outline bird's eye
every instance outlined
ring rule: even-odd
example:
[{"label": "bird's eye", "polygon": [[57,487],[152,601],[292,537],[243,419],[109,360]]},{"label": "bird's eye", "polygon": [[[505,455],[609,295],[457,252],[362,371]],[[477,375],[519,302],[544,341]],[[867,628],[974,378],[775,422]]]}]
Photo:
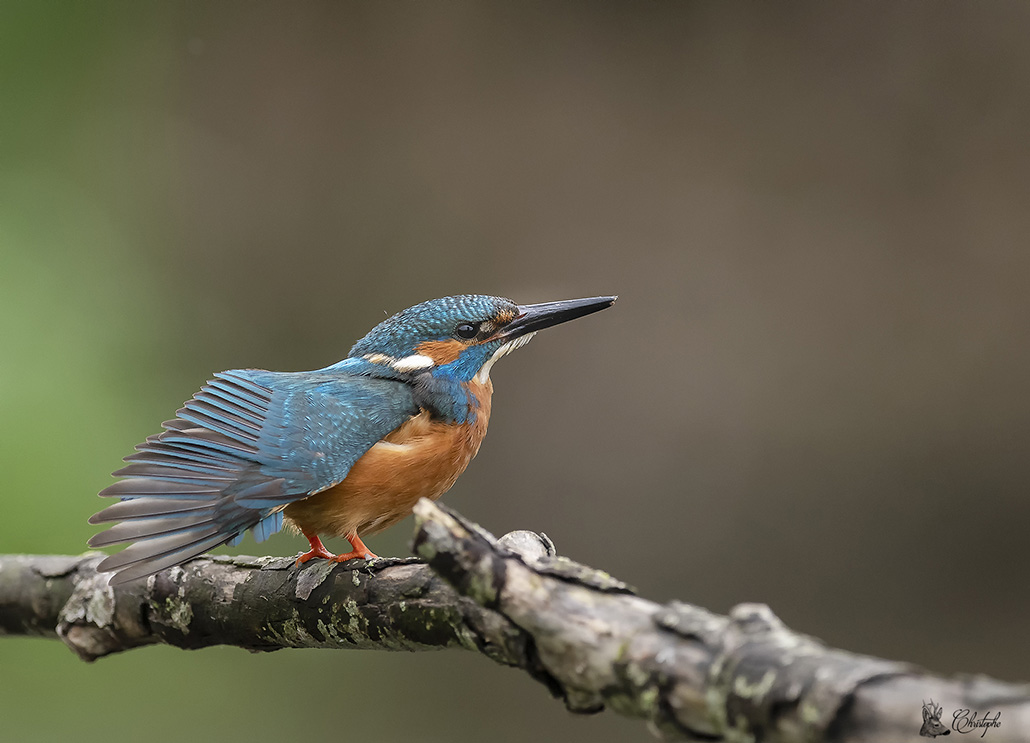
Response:
[{"label": "bird's eye", "polygon": [[471,340],[476,336],[479,330],[479,324],[462,323],[455,328],[454,335],[459,338],[465,340]]}]

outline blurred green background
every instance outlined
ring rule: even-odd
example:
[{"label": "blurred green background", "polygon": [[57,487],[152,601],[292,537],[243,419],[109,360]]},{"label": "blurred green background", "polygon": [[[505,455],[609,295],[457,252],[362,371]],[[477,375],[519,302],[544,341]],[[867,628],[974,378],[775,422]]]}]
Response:
[{"label": "blurred green background", "polygon": [[[86,524],[111,469],[220,368],[313,369],[338,360],[379,319],[423,299],[464,292],[507,294],[521,303],[618,292],[613,310],[546,333],[496,368],[493,425],[481,454],[445,500],[498,535],[518,527],[547,531],[565,555],[611,571],[657,601],[677,597],[723,612],[739,601],[767,601],[788,624],[843,648],[916,662],[939,672],[976,672],[1029,681],[1027,524],[1030,520],[1030,250],[1030,96],[1030,5],[933,1],[897,3],[37,3],[0,4],[0,469],[4,475],[0,552],[79,553],[94,530]],[[377,741],[645,740],[644,727],[611,714],[572,718],[527,676],[469,654],[144,649],[85,665],[57,642],[5,637],[0,643],[0,739],[14,741],[358,739]],[[369,542],[379,554],[407,554],[410,520]],[[284,534],[259,547],[248,537],[238,552],[294,554],[302,543]]]}]

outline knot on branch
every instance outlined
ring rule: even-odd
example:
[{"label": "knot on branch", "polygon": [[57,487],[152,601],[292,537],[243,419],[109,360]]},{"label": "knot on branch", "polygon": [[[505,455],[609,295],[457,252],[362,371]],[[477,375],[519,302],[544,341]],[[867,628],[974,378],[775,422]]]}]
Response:
[{"label": "knot on branch", "polygon": [[59,637],[84,660],[92,660],[121,648],[124,643],[120,633],[115,627],[115,598],[114,591],[108,582],[108,575],[96,572],[95,567],[103,559],[103,555],[86,555],[76,566],[74,571],[82,575],[75,583],[70,597],[61,610],[56,630]]}]

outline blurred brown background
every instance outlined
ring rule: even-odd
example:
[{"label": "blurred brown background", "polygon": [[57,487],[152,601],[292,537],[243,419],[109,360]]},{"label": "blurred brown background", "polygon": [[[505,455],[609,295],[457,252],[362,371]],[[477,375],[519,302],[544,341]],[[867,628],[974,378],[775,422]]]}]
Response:
[{"label": "blurred brown background", "polygon": [[[6,478],[0,552],[80,553],[109,472],[215,370],[244,366],[308,370],[336,361],[379,319],[423,299],[463,292],[506,294],[522,303],[618,292],[614,309],[546,333],[495,369],[494,420],[482,452],[445,501],[498,534],[520,527],[546,531],[566,555],[610,571],[658,601],[678,597],[723,612],[739,601],[766,601],[790,625],[847,649],[915,662],[940,672],[977,672],[1030,681],[1028,556],[1030,228],[1030,5],[933,1],[897,3],[363,3],[4,3],[0,19],[0,468]],[[183,651],[152,647],[85,666],[55,641],[0,640],[0,737],[10,740],[361,739],[376,741],[646,740],[644,727],[611,714],[574,719],[525,676],[469,654]],[[379,554],[407,554],[410,521],[369,542]],[[259,547],[249,537],[237,551],[294,554],[303,545],[285,534]]]}]

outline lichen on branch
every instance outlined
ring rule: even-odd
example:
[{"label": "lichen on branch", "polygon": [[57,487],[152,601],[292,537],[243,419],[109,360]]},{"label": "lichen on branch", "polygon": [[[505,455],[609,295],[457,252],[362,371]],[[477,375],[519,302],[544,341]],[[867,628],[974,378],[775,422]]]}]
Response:
[{"label": "lichen on branch", "polygon": [[918,741],[921,700],[931,698],[946,709],[1000,710],[1002,726],[989,731],[992,742],[1025,740],[1030,727],[1030,687],[977,678],[943,679],[906,664],[839,651],[789,629],[762,604],[743,604],[724,617],[681,601],[662,605],[637,596],[632,588],[611,576],[558,555],[547,536],[520,530],[499,539],[441,505],[424,500],[417,505],[414,550],[419,557],[339,564],[316,560],[299,567],[290,558],[202,557],[144,579],[113,587],[96,567],[103,556],[92,552],[78,557],[0,555],[0,633],[60,638],[85,661],[157,642],[190,650],[224,643],[258,652],[300,647],[417,650],[461,648],[478,652],[499,663],[525,670],[576,713],[611,711],[644,720],[654,732],[667,739],[746,741]]}]

